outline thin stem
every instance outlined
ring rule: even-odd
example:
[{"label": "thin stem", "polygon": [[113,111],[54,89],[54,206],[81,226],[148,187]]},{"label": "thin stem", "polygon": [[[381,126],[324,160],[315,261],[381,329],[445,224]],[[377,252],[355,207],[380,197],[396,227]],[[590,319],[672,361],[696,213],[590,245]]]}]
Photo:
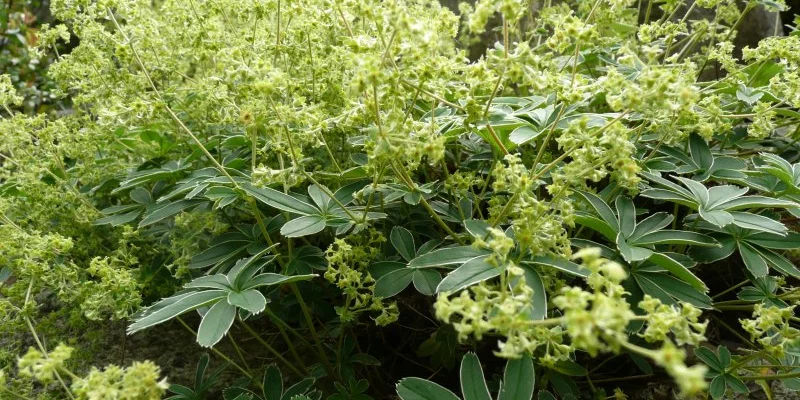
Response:
[{"label": "thin stem", "polygon": [[[717,294],[710,298],[715,299],[721,297],[730,292],[750,282],[748,281],[750,280],[745,280],[741,282]],[[676,202],[676,206],[677,208],[677,204]]]},{"label": "thin stem", "polygon": [[24,400],[33,400],[33,399],[16,393],[11,391],[8,389],[3,388],[2,391],[16,397],[16,398]]},{"label": "thin stem", "polygon": [[[283,325],[276,323],[278,327],[280,333],[284,341],[287,345],[293,357],[302,370],[307,373],[307,368],[298,354],[294,345],[292,341],[286,332]],[[277,320],[277,316],[270,312],[271,310],[268,314],[271,318],[274,317],[273,323]]]},{"label": "thin stem", "polygon": [[503,68],[497,80],[488,100],[484,110],[484,118],[488,118],[490,108],[493,100],[496,95],[499,88],[505,75],[507,68],[508,64],[508,23],[504,16],[503,19],[503,25],[504,47],[504,55],[505,61],[503,64]]},{"label": "thin stem", "polygon": [[[421,193],[420,197],[420,201],[423,206],[435,221],[438,224],[457,242],[462,245],[466,244],[438,215],[433,209]],[[415,191],[418,189],[416,184],[410,179],[405,170],[396,166],[393,161],[390,164],[395,173],[400,177],[409,188]]]},{"label": "thin stem", "polygon": [[109,7],[108,13],[115,26],[128,44],[139,66],[156,96],[163,105],[164,108],[168,113],[173,121],[197,144],[209,160],[213,163],[215,167],[229,179],[238,190],[239,185],[227,171],[213,156],[205,147],[196,135],[190,130],[186,126],[178,116],[174,112],[164,100],[160,92],[154,83],[149,73],[143,63],[132,41],[119,24],[110,8]]},{"label": "thin stem", "polygon": [[430,97],[440,102],[456,109],[460,111],[465,111],[464,107],[448,101],[441,97],[425,89],[418,85],[412,83],[404,79],[403,78],[400,82],[405,85],[420,91]]},{"label": "thin stem", "polygon": [[643,375],[636,375],[616,378],[600,379],[593,380],[594,383],[607,383],[625,381],[635,380],[642,379],[651,378],[654,376],[651,374],[645,374]]},{"label": "thin stem", "polygon": [[532,167],[534,170],[541,160],[549,141],[562,117],[567,107],[566,104],[562,104],[562,105],[556,118],[552,124],[546,136],[542,142],[541,146],[532,165]]},{"label": "thin stem", "polygon": [[[37,346],[45,359],[49,359],[48,352],[38,335],[30,318],[25,314],[24,319],[32,335]],[[57,379],[69,398],[75,400],[70,390],[61,377],[58,371],[54,370],[54,374]],[[34,282],[33,278],[30,282],[27,290],[23,308],[29,303]]]},{"label": "thin stem", "polygon": [[500,139],[490,124],[486,124],[486,127],[491,135],[493,139],[498,146],[504,154],[505,155],[509,155],[509,152]]},{"label": "thin stem", "polygon": [[[257,385],[262,386],[258,380],[254,380],[254,376],[249,372],[234,361],[229,357],[214,347],[211,347],[211,351],[237,369],[250,379],[255,381]],[[181,317],[177,317],[178,322],[194,336],[197,335],[196,331],[191,328]]]},{"label": "thin stem", "polygon": [[800,372],[793,372],[795,373],[776,374],[768,375],[740,376],[738,377],[742,380],[778,380],[794,378],[800,377]]},{"label": "thin stem", "polygon": [[271,353],[288,367],[296,374],[299,376],[305,376],[305,373],[298,369],[294,364],[290,362],[279,352],[267,342],[254,330],[244,321],[239,321],[241,326],[257,341],[269,352]]},{"label": "thin stem", "polygon": [[252,370],[251,369],[247,363],[240,348],[236,342],[233,337],[233,335],[227,335],[227,337],[231,343],[245,368],[246,369],[252,374]]},{"label": "thin stem", "polygon": [[335,371],[326,356],[325,351],[315,327],[308,307],[303,297],[295,283],[289,283],[290,288],[297,299],[309,330],[310,330],[322,362],[325,369],[331,377],[336,377]]},{"label": "thin stem", "polygon": [[744,343],[751,347],[753,346],[752,342],[749,340],[736,330],[734,329],[720,318],[716,316],[713,316],[716,322],[720,324],[720,326],[721,326],[727,330],[739,339]]}]

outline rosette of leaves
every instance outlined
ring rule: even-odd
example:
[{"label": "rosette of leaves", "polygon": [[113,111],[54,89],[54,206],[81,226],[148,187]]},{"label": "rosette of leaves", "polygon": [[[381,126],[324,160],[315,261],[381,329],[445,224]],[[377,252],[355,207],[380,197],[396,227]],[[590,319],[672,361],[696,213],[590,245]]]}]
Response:
[{"label": "rosette of leaves", "polygon": [[595,215],[582,212],[577,213],[575,222],[595,231],[614,244],[616,250],[627,263],[638,265],[646,261],[667,271],[676,277],[702,292],[708,291],[706,285],[684,263],[685,259],[682,255],[663,250],[664,245],[686,245],[706,247],[715,247],[720,246],[713,237],[695,232],[670,229],[665,229],[673,220],[673,216],[664,212],[657,212],[640,221],[637,221],[637,210],[632,200],[623,196],[617,197],[614,210],[599,196],[585,192],[578,192],[580,196],[588,202]]},{"label": "rosette of leaves", "polygon": [[[765,192],[769,192],[779,198],[800,203],[800,163],[791,163],[778,155],[769,153],[760,153],[760,160],[764,163],[756,166],[759,174],[749,177],[745,182],[749,185]],[[800,208],[791,208],[787,210],[796,217],[800,218]]]},{"label": "rosette of leaves", "polygon": [[680,174],[693,174],[692,179],[703,182],[711,178],[734,180],[748,177],[744,172],[747,168],[747,163],[739,158],[726,155],[715,155],[705,140],[695,133],[689,135],[689,154],[680,148],[669,146],[658,146],[657,151],[663,155],[650,160],[645,164],[654,170],[674,172]]},{"label": "rosette of leaves", "polygon": [[271,262],[273,257],[264,255],[270,248],[240,261],[226,274],[216,274],[199,277],[184,285],[184,289],[173,296],[163,299],[140,312],[133,318],[134,322],[127,329],[129,335],[172,319],[192,310],[202,310],[202,319],[197,332],[197,342],[204,347],[212,347],[224,337],[232,325],[238,313],[241,318],[262,312],[269,301],[259,289],[263,287],[311,279],[317,275],[299,275],[289,276],[273,273],[260,273],[264,266]]},{"label": "rosette of leaves", "polygon": [[386,214],[367,210],[363,207],[350,205],[354,202],[354,193],[364,188],[365,182],[352,183],[332,192],[327,187],[315,184],[307,187],[308,196],[290,192],[285,193],[268,187],[255,187],[249,183],[250,179],[243,176],[241,172],[231,168],[227,177],[214,168],[191,169],[191,162],[184,160],[167,162],[156,168],[140,169],[129,174],[111,193],[114,194],[130,190],[129,196],[133,203],[108,207],[100,211],[106,216],[96,221],[97,225],[109,224],[115,226],[126,224],[142,217],[138,225],[141,228],[157,223],[204,203],[211,209],[222,209],[240,201],[246,200],[249,196],[261,203],[294,217],[285,222],[280,229],[281,234],[287,237],[301,237],[318,233],[327,227],[335,228],[337,234],[345,233],[358,224],[360,230],[367,221],[384,218]]},{"label": "rosette of leaves", "polygon": [[715,248],[694,248],[690,250],[690,256],[695,260],[702,263],[710,263],[726,259],[737,251],[748,270],[755,278],[765,277],[771,268],[784,276],[800,277],[800,270],[790,261],[783,256],[780,251],[796,249],[800,243],[800,234],[793,232],[789,232],[784,235],[752,229],[745,229],[732,224],[724,227],[720,227],[704,221],[698,221],[697,228],[709,231],[709,235],[719,242],[722,246]]},{"label": "rosette of leaves", "polygon": [[432,251],[441,244],[441,240],[430,240],[417,248],[413,234],[409,230],[402,227],[394,227],[390,234],[390,242],[392,246],[399,255],[402,261],[383,261],[373,264],[368,271],[376,281],[375,288],[375,295],[386,298],[397,295],[413,282],[415,289],[422,294],[430,296],[436,293],[436,288],[443,278],[437,270],[430,268],[418,268],[410,267],[409,263],[414,259]]},{"label": "rosette of leaves", "polygon": [[[448,389],[431,381],[421,378],[411,377],[402,379],[397,385],[397,394],[403,400],[421,400],[426,399],[449,400],[490,400],[494,398],[489,391],[479,359],[474,353],[468,353],[463,357],[459,372],[462,398]],[[498,400],[529,400],[533,398],[535,383],[535,373],[533,361],[530,357],[523,356],[517,359],[512,359],[507,362],[496,398]]]},{"label": "rosette of leaves", "polygon": [[642,191],[641,195],[651,199],[667,201],[683,205],[697,211],[701,219],[718,227],[724,227],[732,224],[742,228],[783,235],[789,231],[782,223],[764,215],[742,210],[748,210],[772,208],[793,208],[798,206],[796,202],[757,195],[746,195],[750,189],[731,185],[721,185],[708,188],[701,183],[694,180],[681,177],[675,177],[682,185],[677,184],[659,176],[647,173],[642,173],[646,178],[662,188],[650,188]]},{"label": "rosette of leaves", "polygon": [[202,400],[214,384],[217,383],[226,366],[220,367],[207,376],[206,374],[210,360],[208,354],[203,354],[198,362],[195,373],[194,384],[192,388],[177,384],[171,384],[168,390],[176,395],[168,397],[165,400]]},{"label": "rosette of leaves", "polygon": [[267,365],[267,367],[260,385],[261,389],[256,392],[244,387],[238,385],[226,389],[223,393],[224,400],[320,400],[323,392],[313,389],[315,378],[307,377],[287,387],[284,386],[284,378],[279,368],[273,364]]},{"label": "rosette of leaves", "polygon": [[[417,277],[420,281],[414,281],[417,288],[422,294],[448,292],[456,292],[472,285],[498,277],[504,271],[505,265],[498,266],[486,261],[491,254],[489,250],[466,245],[437,248],[439,241],[431,241],[421,245],[414,258],[409,259],[413,253],[409,244],[410,232],[405,233],[400,229],[392,229],[395,234],[394,247],[407,246],[402,252],[398,250],[409,262],[405,265],[399,262],[386,262],[376,263],[371,269],[379,276],[376,286],[376,294],[380,283],[383,292],[392,295],[400,292]],[[587,277],[590,271],[571,261],[547,256],[524,257],[520,262],[525,274],[525,283],[533,289],[533,306],[531,318],[539,320],[546,318],[547,308],[547,292],[538,268],[545,267],[552,268],[577,277]],[[476,238],[486,238],[491,225],[485,220],[470,219],[463,222],[466,232]],[[437,285],[432,285],[433,281],[423,280],[424,274],[432,276],[435,272],[439,276]],[[509,227],[503,233],[513,239],[513,230]],[[436,269],[449,269],[444,279]],[[519,257],[519,248],[511,250],[511,257]]]},{"label": "rosette of leaves", "polygon": [[336,235],[346,233],[355,227],[357,231],[364,228],[367,221],[386,218],[386,213],[371,211],[362,206],[351,206],[356,192],[364,188],[365,182],[357,182],[341,188],[335,192],[331,192],[327,187],[315,184],[310,185],[307,190],[308,197],[293,193],[288,194],[267,187],[259,188],[249,185],[243,186],[244,191],[260,202],[279,210],[294,214],[300,215],[287,221],[281,228],[280,233],[289,238],[306,236],[318,233],[327,227],[334,227]]},{"label": "rosette of leaves", "polygon": [[784,293],[778,294],[779,285],[775,277],[769,276],[751,279],[753,286],[744,286],[737,294],[737,299],[755,303],[759,302],[768,306],[772,306],[780,308],[790,307],[781,297]]},{"label": "rosette of leaves", "polygon": [[749,390],[742,380],[736,375],[736,371],[731,370],[732,361],[730,352],[725,346],[718,346],[716,352],[704,347],[698,347],[694,352],[696,356],[706,364],[709,368],[708,376],[711,380],[709,387],[709,394],[715,399],[723,398],[728,389],[735,393],[745,394],[749,393]]}]

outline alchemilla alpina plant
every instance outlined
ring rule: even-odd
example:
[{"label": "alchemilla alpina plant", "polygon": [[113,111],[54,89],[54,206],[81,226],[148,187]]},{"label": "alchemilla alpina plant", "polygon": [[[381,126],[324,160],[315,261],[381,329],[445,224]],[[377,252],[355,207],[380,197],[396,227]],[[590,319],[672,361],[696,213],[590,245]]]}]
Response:
[{"label": "alchemilla alpina plant", "polygon": [[736,48],[733,41],[751,13],[786,9],[782,1],[586,1],[545,2],[480,0],[451,9],[434,0],[163,0],[52,0],[48,14],[33,16],[34,1],[8,8],[0,16],[4,32],[22,32],[0,56],[0,64],[16,68],[0,76],[0,332],[0,397],[19,399],[296,399],[607,399],[647,392],[646,382],[659,381],[677,398],[728,398],[753,391],[800,390],[800,336],[797,325],[800,197],[800,47],[794,30],[762,40],[757,47]]}]

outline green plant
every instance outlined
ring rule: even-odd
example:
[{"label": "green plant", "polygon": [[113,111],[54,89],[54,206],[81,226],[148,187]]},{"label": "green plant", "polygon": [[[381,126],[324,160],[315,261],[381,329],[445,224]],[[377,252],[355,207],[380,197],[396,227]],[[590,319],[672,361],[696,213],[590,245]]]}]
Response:
[{"label": "green plant", "polygon": [[[497,398],[499,400],[522,399],[529,399],[533,397],[534,391],[533,384],[535,380],[534,365],[529,358],[524,357],[516,360],[509,360],[506,365]],[[463,357],[460,369],[460,381],[463,400],[479,400],[492,399],[489,392],[479,358],[473,353],[468,353]],[[458,399],[460,398],[447,389],[433,382],[419,378],[405,378],[398,383],[397,392],[401,399],[408,400],[433,398],[442,399]]]},{"label": "green plant", "polygon": [[[723,397],[752,380],[766,389],[774,379],[798,390],[796,322],[799,190],[800,35],[768,38],[736,59],[731,37],[755,7],[782,8],[780,3],[749,2],[742,10],[734,0],[683,2],[577,0],[532,7],[529,2],[481,0],[453,12],[432,0],[166,1],[52,0],[53,23],[37,32],[41,46],[13,48],[51,63],[46,77],[70,111],[59,115],[27,108],[21,69],[0,78],[0,236],[0,331],[9,341],[0,357],[4,393],[21,398],[98,398],[138,400],[157,399],[168,389],[154,363],[99,369],[84,345],[86,331],[114,337],[104,320],[125,321],[129,335],[184,329],[214,355],[201,360],[193,378],[165,368],[174,399],[291,399],[458,398],[453,370],[461,357],[460,394],[464,399],[603,398],[612,388],[622,398],[621,382],[670,376],[678,394]],[[481,34],[497,40],[481,58],[469,60],[463,47]],[[713,19],[695,19],[697,8],[708,9]],[[713,68],[726,72],[719,79],[703,80]],[[212,359],[225,366],[205,376]],[[74,343],[48,352],[45,343]],[[688,358],[684,346],[697,347],[696,360]],[[49,322],[63,314],[70,328]],[[32,339],[38,347],[17,361]],[[717,352],[702,350],[703,341],[717,346]]]}]

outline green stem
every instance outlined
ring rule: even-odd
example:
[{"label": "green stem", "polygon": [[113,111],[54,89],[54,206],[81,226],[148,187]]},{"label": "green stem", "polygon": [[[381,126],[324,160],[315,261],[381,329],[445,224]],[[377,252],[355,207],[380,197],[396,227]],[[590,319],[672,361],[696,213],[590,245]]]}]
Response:
[{"label": "green stem", "polygon": [[726,367],[726,372],[734,372],[745,365],[747,363],[761,356],[767,352],[765,350],[761,350],[750,354],[738,360],[735,364],[731,365],[727,368]]},{"label": "green stem", "polygon": [[242,363],[242,364],[247,371],[252,375],[253,375],[251,368],[249,366],[246,361],[240,348],[236,342],[233,337],[233,335],[227,335],[227,337],[231,343],[234,348],[234,349]]},{"label": "green stem", "polygon": [[115,26],[128,44],[136,61],[154,92],[156,96],[172,119],[179,127],[183,131],[190,137],[217,169],[231,181],[236,188],[239,188],[239,185],[227,171],[213,156],[194,133],[190,130],[185,125],[164,100],[160,92],[154,83],[149,73],[143,63],[132,41],[119,24],[110,8],[109,7],[108,13]]},{"label": "green stem", "polygon": [[[47,350],[41,341],[30,318],[26,315],[24,319],[32,335],[37,346],[45,359],[49,359],[48,352]],[[58,372],[59,371],[53,371],[55,376],[66,393],[69,398],[74,400],[74,397],[68,387],[63,380]],[[34,279],[31,279],[25,297],[23,308],[29,303],[34,282]]]},{"label": "green stem", "polygon": [[778,380],[795,378],[800,377],[800,372],[796,372],[792,373],[779,374],[767,375],[742,376],[738,377],[742,380]]},{"label": "green stem", "polygon": [[8,389],[3,388],[2,391],[11,395],[14,396],[19,399],[26,400],[33,400],[33,399],[16,393],[11,391]]},{"label": "green stem", "polygon": [[725,322],[720,318],[716,316],[712,316],[718,324],[727,330],[735,336],[744,343],[753,348],[752,342],[745,337],[739,332]]},{"label": "green stem", "polygon": [[[246,376],[252,380],[254,380],[260,388],[261,384],[256,380],[255,381],[253,375],[234,361],[229,357],[220,351],[216,348],[212,347],[210,350],[218,356],[236,368]],[[196,331],[191,328],[181,317],[177,317],[178,322],[194,336],[197,335]]]},{"label": "green stem", "polygon": [[254,330],[244,321],[239,321],[241,326],[257,341],[269,352],[271,353],[278,359],[293,371],[298,376],[303,377],[307,375],[304,372],[298,369],[294,364],[290,362],[279,352],[267,342]]},{"label": "green stem", "polygon": [[[721,297],[730,292],[750,282],[748,281],[750,280],[745,280],[741,282],[717,294],[711,297],[714,299]],[[676,204],[676,208],[678,206],[677,202]]]},{"label": "green stem", "polygon": [[493,139],[500,149],[504,154],[508,156],[509,152],[500,139],[491,125],[487,123],[486,126],[489,132]]},{"label": "green stem", "polygon": [[[433,209],[422,194],[420,194],[420,201],[423,206],[435,221],[439,225],[457,242],[462,245],[465,245],[465,242],[443,221]],[[391,167],[406,184],[410,188],[415,191],[418,189],[415,183],[409,177],[404,169],[396,167],[392,160]]]},{"label": "green stem", "polygon": [[651,378],[654,376],[651,374],[647,374],[643,375],[636,375],[617,378],[600,379],[592,381],[595,383],[607,383],[625,381],[635,380],[642,379]]},{"label": "green stem", "polygon": [[322,362],[324,368],[331,377],[335,377],[337,376],[327,357],[315,327],[308,307],[300,291],[295,283],[289,283],[290,288],[298,301],[307,325],[310,330]]},{"label": "green stem", "polygon": [[[279,331],[281,335],[288,347],[293,357],[303,371],[307,373],[307,368],[299,356],[293,343],[286,331],[285,327],[294,332],[294,330],[289,327],[273,313],[267,308],[266,310],[268,315],[278,327]],[[295,333],[299,338],[303,337],[295,332]]]}]

